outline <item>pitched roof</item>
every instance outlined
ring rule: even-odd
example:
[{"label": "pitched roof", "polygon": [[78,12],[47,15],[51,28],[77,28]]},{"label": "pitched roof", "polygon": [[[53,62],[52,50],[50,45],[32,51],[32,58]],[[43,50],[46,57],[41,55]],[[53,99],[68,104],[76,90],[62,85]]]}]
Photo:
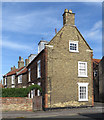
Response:
[{"label": "pitched roof", "polygon": [[97,64],[102,60],[100,59],[93,59],[93,62]]},{"label": "pitched roof", "polygon": [[8,76],[16,74],[16,72],[17,72],[24,68],[25,67],[21,67],[21,68],[13,70],[14,71],[11,71],[4,75],[4,76]]},{"label": "pitched roof", "polygon": [[21,72],[17,74],[19,75],[23,74],[27,72],[27,68],[25,67],[24,69],[20,71]]},{"label": "pitched roof", "polygon": [[[75,25],[70,25],[70,26],[75,28],[78,32],[86,44],[89,48],[91,50],[92,50],[88,43],[87,42],[82,35],[78,29]],[[66,25],[64,25],[55,35],[49,42],[48,44],[50,44],[51,41],[64,29]]]},{"label": "pitched roof", "polygon": [[82,38],[86,44],[89,48],[91,50],[92,50],[90,46],[89,45],[80,32],[76,26],[74,26]]}]

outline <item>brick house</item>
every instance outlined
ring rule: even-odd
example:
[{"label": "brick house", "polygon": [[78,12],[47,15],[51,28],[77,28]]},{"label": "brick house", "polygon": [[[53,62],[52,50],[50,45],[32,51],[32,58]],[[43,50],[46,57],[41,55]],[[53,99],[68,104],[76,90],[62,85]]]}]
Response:
[{"label": "brick house", "polygon": [[22,87],[26,87],[27,85],[27,70],[26,66],[28,65],[28,61],[26,58],[25,63],[25,67],[24,64],[23,58],[19,57],[18,66],[18,68],[14,67],[16,66],[12,67],[11,66],[11,71],[10,71],[6,74],[3,76],[3,84],[5,88],[14,88],[17,87],[15,88]]},{"label": "brick house", "polygon": [[99,100],[100,102],[104,102],[104,55],[99,63]]},{"label": "brick house", "polygon": [[101,59],[93,59],[93,81],[94,95],[94,101],[97,102],[99,101],[99,63]]},{"label": "brick house", "polygon": [[94,101],[97,102],[104,102],[104,96],[103,98],[104,94],[104,57],[103,55],[102,59],[93,59],[93,76],[94,80],[93,78],[94,92]]},{"label": "brick house", "polygon": [[[75,13],[74,13],[70,10],[65,9],[63,16],[63,27],[56,34],[52,39],[52,40],[48,42],[44,41],[40,41],[38,45],[38,54],[33,60],[27,67],[28,71],[28,85],[34,84],[34,83],[39,85],[42,87],[43,107],[44,109],[61,107],[80,106],[93,106],[93,63],[92,59],[93,55],[93,51],[92,50],[83,37],[75,25]],[[35,94],[34,95],[38,96],[40,95],[39,91],[35,90],[34,92]]]}]

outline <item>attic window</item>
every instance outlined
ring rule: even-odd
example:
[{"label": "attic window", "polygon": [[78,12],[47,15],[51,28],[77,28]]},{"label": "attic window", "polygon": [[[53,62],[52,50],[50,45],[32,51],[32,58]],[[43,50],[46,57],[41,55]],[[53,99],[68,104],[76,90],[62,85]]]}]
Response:
[{"label": "attic window", "polygon": [[78,41],[69,41],[69,51],[72,52],[79,52],[78,49]]}]

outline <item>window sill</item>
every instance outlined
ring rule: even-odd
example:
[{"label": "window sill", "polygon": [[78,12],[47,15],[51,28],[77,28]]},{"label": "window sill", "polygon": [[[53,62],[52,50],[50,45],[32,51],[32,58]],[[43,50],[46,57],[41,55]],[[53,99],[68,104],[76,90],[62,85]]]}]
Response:
[{"label": "window sill", "polygon": [[77,100],[80,102],[88,102],[88,99],[84,99],[82,100]]},{"label": "window sill", "polygon": [[78,77],[82,77],[83,79],[83,77],[87,78],[89,76],[82,76],[78,75]]},{"label": "window sill", "polygon": [[78,51],[73,51],[69,50],[69,52],[78,53],[80,52]]},{"label": "window sill", "polygon": [[37,77],[37,79],[40,79],[42,77]]}]

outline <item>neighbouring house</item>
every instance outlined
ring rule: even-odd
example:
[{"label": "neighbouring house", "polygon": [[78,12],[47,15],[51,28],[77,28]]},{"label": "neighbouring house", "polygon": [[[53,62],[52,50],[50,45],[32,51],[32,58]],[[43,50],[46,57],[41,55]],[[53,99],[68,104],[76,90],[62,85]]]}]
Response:
[{"label": "neighbouring house", "polygon": [[28,82],[27,77],[27,68],[25,66],[23,69],[18,72],[17,71],[15,82],[16,80],[16,87],[19,88],[26,88],[27,86],[27,80]]},{"label": "neighbouring house", "polygon": [[93,51],[88,44],[75,25],[75,13],[72,12],[72,10],[65,9],[63,16],[63,26],[49,42],[45,41],[40,41],[38,45],[38,53],[34,59],[29,63],[27,67],[28,71],[28,85],[35,84],[39,84],[42,88],[42,94],[40,94],[40,91],[34,90],[34,96],[38,96],[42,95],[43,104],[43,108],[46,109],[61,107],[70,107],[76,106],[74,107],[83,106],[93,106],[93,61],[92,59],[93,55]]},{"label": "neighbouring house", "polygon": [[15,81],[16,77],[16,73],[22,69],[24,68],[22,67],[18,69],[17,69],[14,67],[12,67],[16,69],[13,69],[11,67],[11,71],[4,75],[3,78],[3,82],[4,88],[15,88],[16,87],[15,84],[16,84]]},{"label": "neighbouring house", "polygon": [[93,59],[93,81],[94,95],[94,101],[97,102],[99,101],[99,66],[98,68],[99,64],[99,63],[101,59]]},{"label": "neighbouring house", "polygon": [[97,102],[104,102],[104,57],[103,55],[102,59],[93,59],[93,79],[94,93],[94,101]]},{"label": "neighbouring house", "polygon": [[36,54],[30,54],[28,57],[28,59],[25,59],[25,66],[24,63],[23,58],[20,57],[22,56],[19,56],[18,67],[17,69],[14,65],[14,67],[11,67],[11,71],[10,71],[6,74],[3,76],[3,84],[5,88],[22,88],[20,87],[26,88],[28,86],[27,81],[28,81],[27,78],[28,80],[27,75],[27,68],[26,68],[31,61],[36,57]]},{"label": "neighbouring house", "polygon": [[15,88],[20,87],[24,87],[28,84],[26,83],[27,81],[27,75],[26,71],[27,73],[27,68],[26,67],[28,64],[28,59],[25,60],[25,67],[24,64],[23,57],[22,59],[20,55],[18,63],[18,68],[14,67],[16,66],[12,67],[11,66],[11,71],[10,71],[6,74],[3,76],[3,84],[5,88]]},{"label": "neighbouring house", "polygon": [[100,102],[104,102],[104,55],[99,63],[99,100]]}]

